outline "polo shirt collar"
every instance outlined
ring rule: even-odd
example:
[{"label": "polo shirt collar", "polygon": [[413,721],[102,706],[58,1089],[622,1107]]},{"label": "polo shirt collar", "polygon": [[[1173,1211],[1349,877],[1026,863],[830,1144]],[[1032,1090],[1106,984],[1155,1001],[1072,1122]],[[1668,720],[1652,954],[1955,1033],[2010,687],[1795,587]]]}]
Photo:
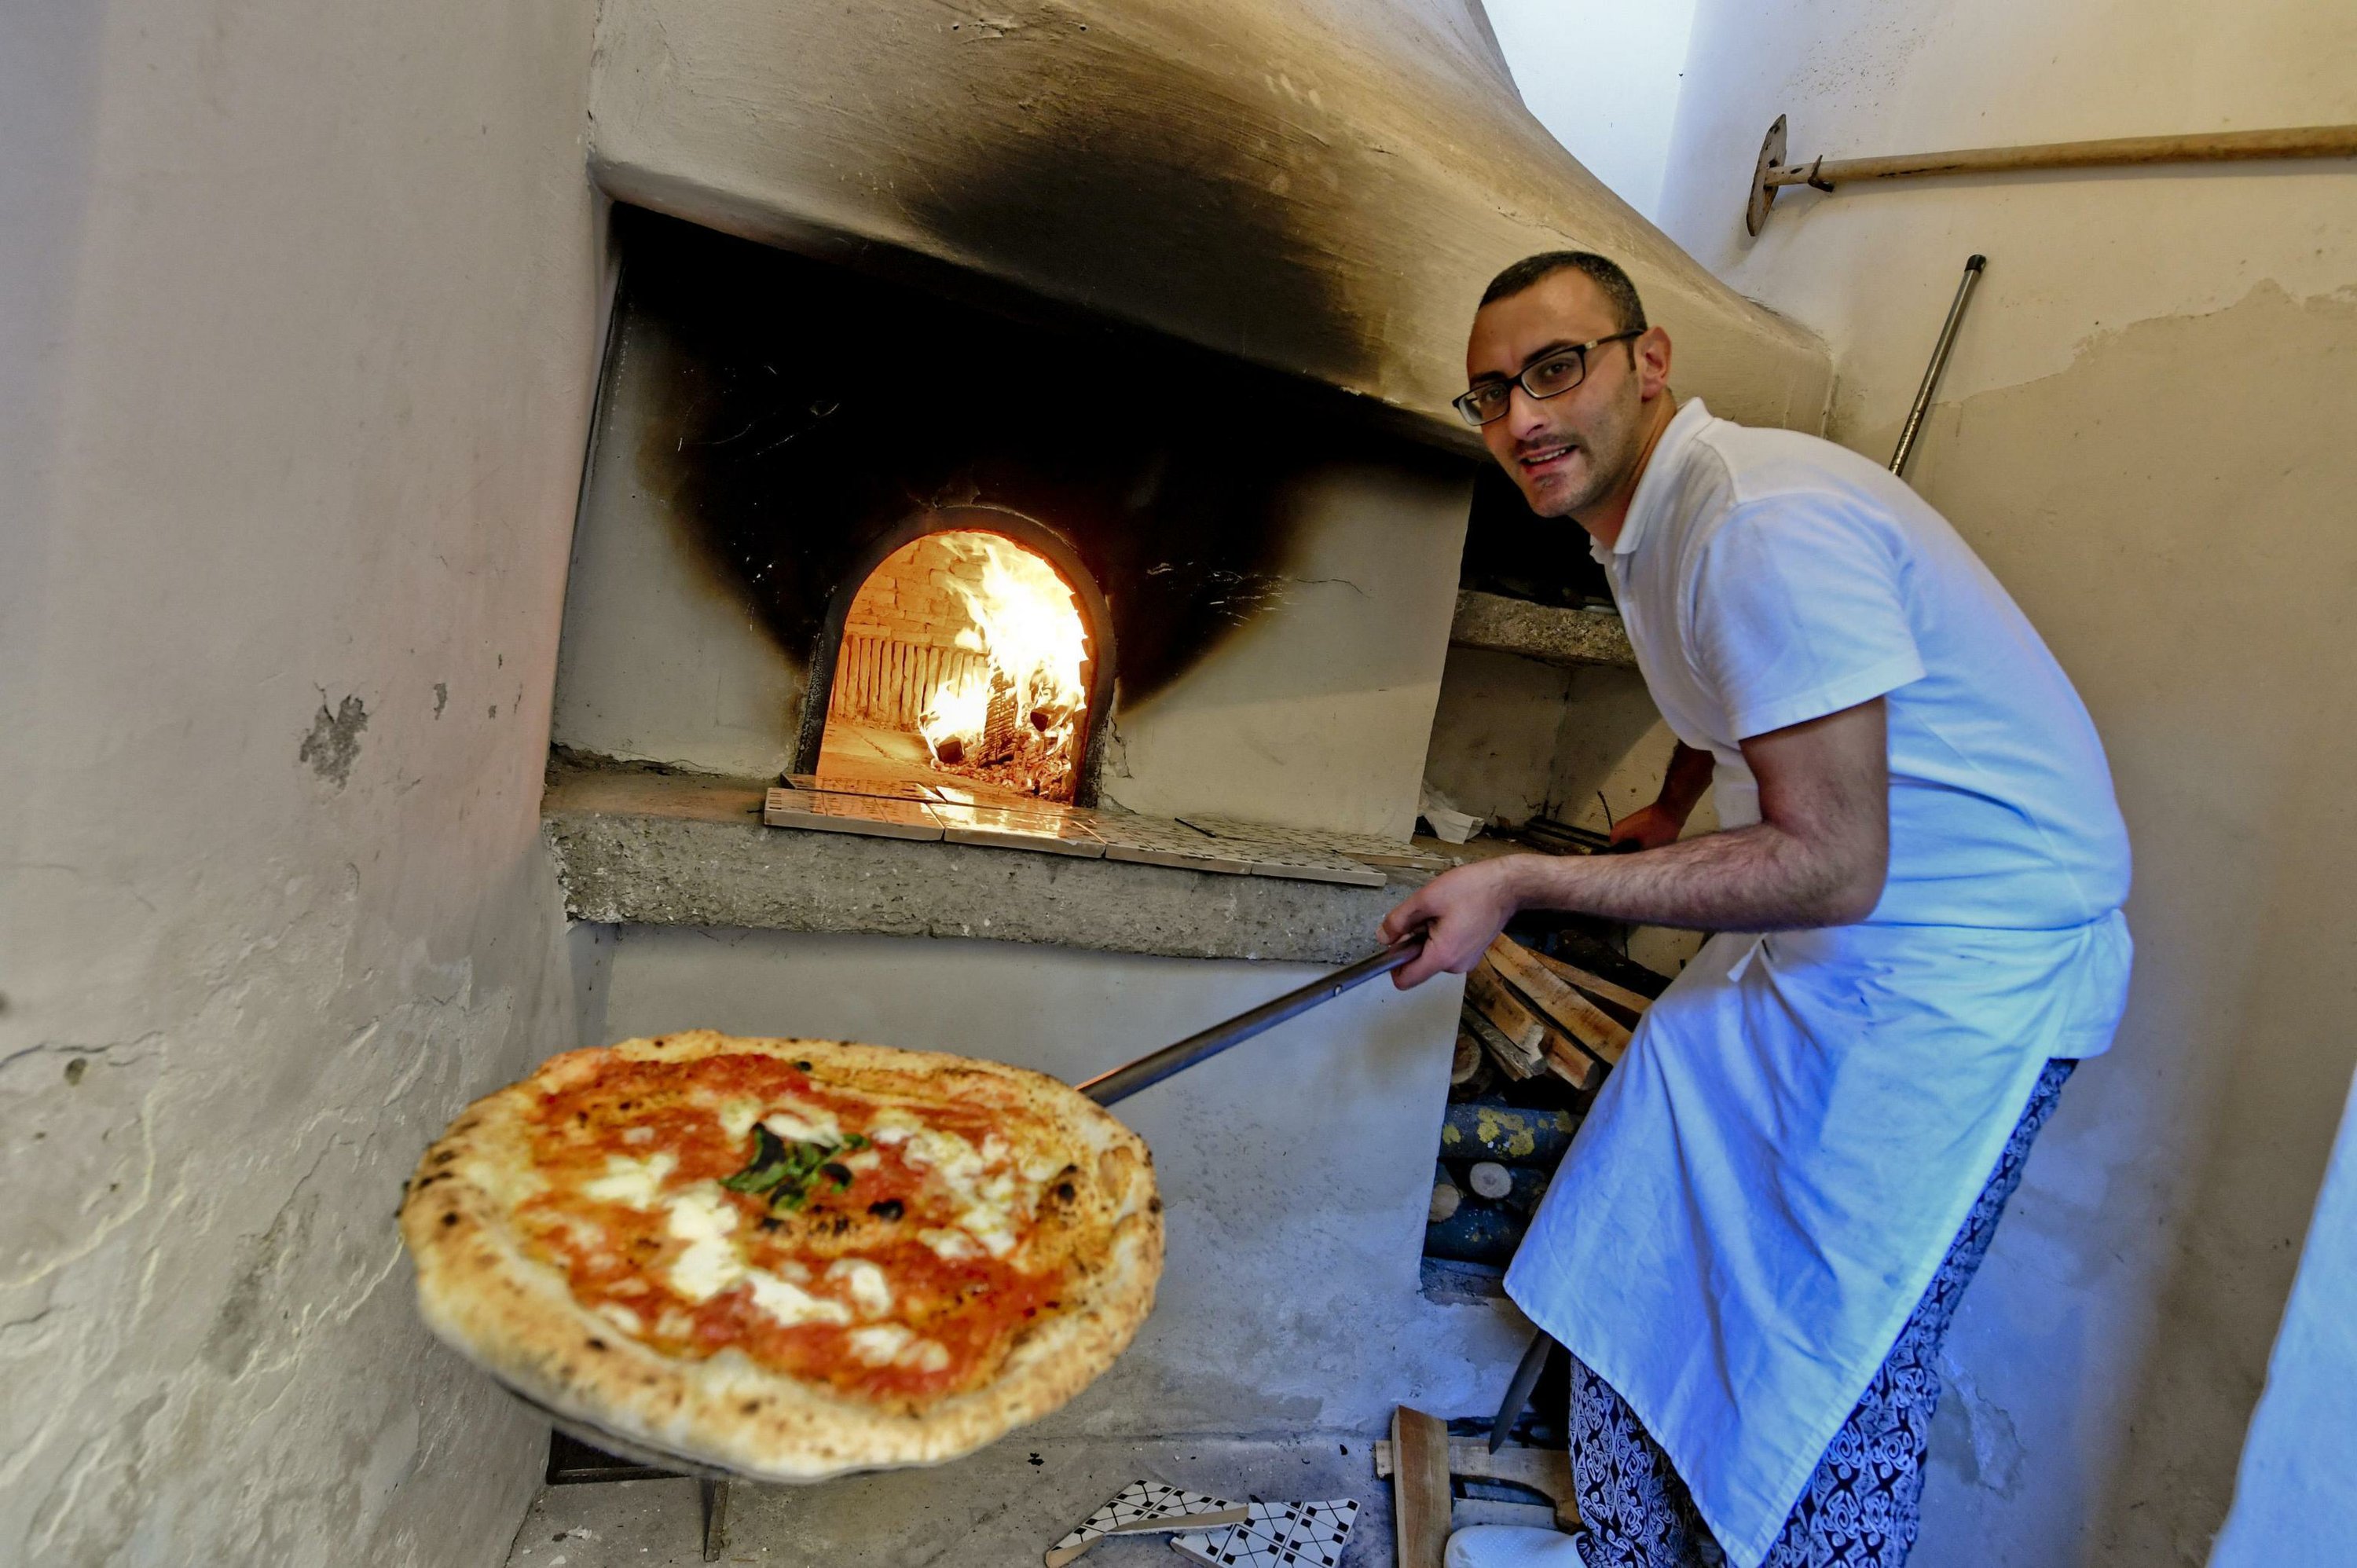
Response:
[{"label": "polo shirt collar", "polygon": [[1614,565],[1616,558],[1632,555],[1639,547],[1656,512],[1668,503],[1665,499],[1674,488],[1674,473],[1683,460],[1684,451],[1701,427],[1713,418],[1699,397],[1689,399],[1680,407],[1656,444],[1636,489],[1620,533],[1609,550],[1591,538],[1591,553],[1600,564]]}]

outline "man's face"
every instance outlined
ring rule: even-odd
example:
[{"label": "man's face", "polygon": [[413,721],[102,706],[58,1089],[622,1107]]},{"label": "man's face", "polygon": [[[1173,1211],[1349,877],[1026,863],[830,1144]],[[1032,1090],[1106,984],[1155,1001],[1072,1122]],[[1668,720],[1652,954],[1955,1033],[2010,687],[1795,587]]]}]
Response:
[{"label": "man's face", "polygon": [[[1655,328],[1639,338],[1603,345],[1588,352],[1585,378],[1572,390],[1541,401],[1513,385],[1507,413],[1480,429],[1485,443],[1538,515],[1553,518],[1579,515],[1616,491],[1634,471],[1642,456],[1646,435],[1646,405],[1665,386],[1668,357],[1667,336]],[[1612,335],[1620,328],[1599,287],[1583,274],[1568,269],[1549,274],[1529,288],[1480,308],[1467,349],[1469,386],[1488,381],[1511,382],[1524,367],[1548,351]]]}]

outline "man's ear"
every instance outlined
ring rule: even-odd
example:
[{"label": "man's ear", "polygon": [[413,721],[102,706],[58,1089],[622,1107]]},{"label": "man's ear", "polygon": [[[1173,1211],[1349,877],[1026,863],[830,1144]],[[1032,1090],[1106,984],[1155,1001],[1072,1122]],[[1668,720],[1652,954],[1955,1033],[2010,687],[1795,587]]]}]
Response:
[{"label": "man's ear", "polygon": [[1639,375],[1641,397],[1649,403],[1666,390],[1669,381],[1672,359],[1672,342],[1664,328],[1652,326],[1631,343],[1631,354]]}]

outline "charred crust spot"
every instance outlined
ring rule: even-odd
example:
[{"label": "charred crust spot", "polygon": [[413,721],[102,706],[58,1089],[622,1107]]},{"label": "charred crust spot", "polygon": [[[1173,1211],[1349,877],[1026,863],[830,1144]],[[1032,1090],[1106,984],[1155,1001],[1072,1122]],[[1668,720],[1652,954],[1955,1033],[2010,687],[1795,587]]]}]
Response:
[{"label": "charred crust spot", "polygon": [[459,1223],[459,1215],[455,1211],[447,1211],[442,1216],[441,1224],[446,1228],[453,1227]]},{"label": "charred crust spot", "polygon": [[1163,1207],[1161,1199],[1157,1196],[1150,1199],[1147,1206],[1148,1212],[1158,1215],[1162,1210]]},{"label": "charred crust spot", "polygon": [[901,1199],[892,1198],[879,1201],[868,1206],[867,1214],[887,1220],[899,1220],[905,1213],[905,1206]]},{"label": "charred crust spot", "polygon": [[431,1163],[437,1167],[446,1166],[456,1159],[455,1151],[445,1149],[436,1153]]},{"label": "charred crust spot", "polygon": [[806,1073],[813,1071],[813,1063],[806,1059],[797,1059],[793,1064],[797,1069]]},{"label": "charred crust spot", "polygon": [[1075,1185],[1069,1180],[1058,1183],[1055,1190],[1056,1196],[1062,1201],[1069,1203],[1075,1200],[1077,1194]]},{"label": "charred crust spot", "polygon": [[586,1342],[588,1348],[594,1351],[602,1352],[608,1348],[607,1342],[598,1337],[591,1337]]},{"label": "charred crust spot", "polygon": [[758,1413],[762,1407],[762,1402],[758,1400],[749,1400],[743,1402],[740,1406],[740,1413],[750,1415]]}]

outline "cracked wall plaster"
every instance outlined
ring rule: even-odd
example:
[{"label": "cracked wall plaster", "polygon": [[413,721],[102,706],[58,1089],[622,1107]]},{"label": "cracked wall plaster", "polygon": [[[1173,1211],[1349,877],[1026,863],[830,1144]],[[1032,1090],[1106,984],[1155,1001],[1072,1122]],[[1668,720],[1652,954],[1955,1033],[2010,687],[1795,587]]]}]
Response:
[{"label": "cracked wall plaster", "polygon": [[489,16],[437,1],[397,9],[131,1],[0,26],[0,140],[28,154],[0,164],[0,1562],[34,1567],[361,1563],[385,1568],[496,1565],[537,1481],[539,1424],[430,1340],[416,1321],[391,1217],[415,1155],[460,1107],[569,1040],[571,985],[536,818],[562,582],[592,388],[600,290],[597,209],[580,169],[592,8],[579,0],[529,0]]}]

